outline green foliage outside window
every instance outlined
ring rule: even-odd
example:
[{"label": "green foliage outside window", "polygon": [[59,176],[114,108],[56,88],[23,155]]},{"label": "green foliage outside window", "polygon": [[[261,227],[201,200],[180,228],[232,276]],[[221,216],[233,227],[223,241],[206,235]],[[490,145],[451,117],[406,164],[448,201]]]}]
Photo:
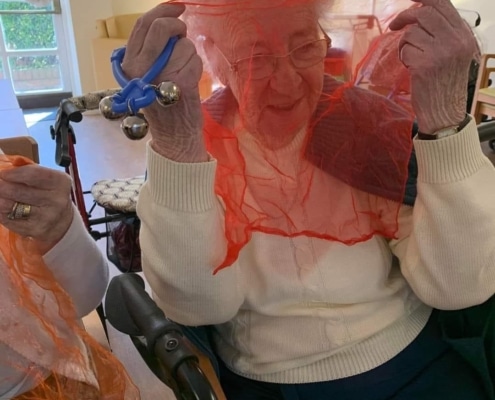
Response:
[{"label": "green foliage outside window", "polygon": [[[12,50],[55,49],[56,49],[56,39],[52,14],[33,14],[3,14],[0,16],[4,39],[7,49]],[[48,55],[44,56],[21,56],[8,59],[12,69],[34,69],[41,68],[57,64],[57,59],[55,55]],[[5,1],[0,1],[0,13],[3,11],[40,10],[25,2]],[[51,5],[50,7],[41,10],[51,9]]]}]

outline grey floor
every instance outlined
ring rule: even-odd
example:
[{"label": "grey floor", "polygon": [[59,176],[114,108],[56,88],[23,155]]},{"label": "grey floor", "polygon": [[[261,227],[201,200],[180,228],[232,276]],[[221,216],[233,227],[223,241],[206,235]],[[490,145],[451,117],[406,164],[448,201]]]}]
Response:
[{"label": "grey floor", "polygon": [[[145,147],[146,139],[139,141],[130,141],[121,133],[118,122],[107,121],[96,112],[92,111],[84,114],[82,122],[73,124],[76,137],[76,159],[82,185],[85,190],[90,188],[93,183],[102,179],[130,177],[143,174],[145,169]],[[133,346],[129,338],[116,330],[109,326],[110,346],[114,354],[121,360],[133,380],[140,390],[142,400],[170,400],[175,399],[171,391],[156,378],[148,369]],[[40,110],[29,110],[24,113],[30,134],[39,143],[40,164],[57,169],[62,169],[55,164],[55,144],[50,135],[50,126],[54,124],[55,113],[53,109],[42,109]],[[98,320],[93,313],[85,322],[91,332],[98,336],[99,340],[104,342],[104,335]],[[110,262],[111,277],[120,273]],[[105,239],[101,239],[96,242],[105,253]],[[91,206],[91,198],[87,197],[86,202],[87,206]],[[100,211],[96,210],[93,215],[98,216]]]}]

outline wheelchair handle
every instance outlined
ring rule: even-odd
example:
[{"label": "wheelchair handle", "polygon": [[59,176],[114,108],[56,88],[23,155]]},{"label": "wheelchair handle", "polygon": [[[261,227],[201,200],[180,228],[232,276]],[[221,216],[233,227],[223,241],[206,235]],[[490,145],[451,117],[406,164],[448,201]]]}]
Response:
[{"label": "wheelchair handle", "polygon": [[192,351],[187,346],[181,346],[174,336],[165,334],[156,341],[154,353],[159,361],[164,365],[166,369],[170,370],[180,390],[180,394],[184,400],[217,400],[217,397],[208,379],[200,368],[198,359],[195,355],[191,357]]},{"label": "wheelchair handle", "polygon": [[178,325],[166,318],[163,312],[151,298],[145,290],[144,280],[139,275],[132,273],[129,273],[115,276],[110,283],[107,291],[106,300],[106,308],[107,318],[114,327],[123,333],[134,336],[145,336],[149,351],[154,352],[157,340],[163,336],[171,336],[170,340],[175,340],[180,341],[182,337],[181,329]]},{"label": "wheelchair handle", "polygon": [[186,337],[182,333],[181,327],[168,319],[145,290],[144,280],[138,274],[130,273],[114,276],[109,285],[105,300],[105,311],[107,319],[117,330],[133,337],[144,336],[147,350],[144,354],[142,349],[138,349],[143,358],[156,357],[165,371],[165,375],[160,371],[156,371],[147,361],[148,365],[159,378],[167,384],[169,376],[176,382],[183,400],[216,400],[217,398],[208,380],[199,367],[199,360]]}]

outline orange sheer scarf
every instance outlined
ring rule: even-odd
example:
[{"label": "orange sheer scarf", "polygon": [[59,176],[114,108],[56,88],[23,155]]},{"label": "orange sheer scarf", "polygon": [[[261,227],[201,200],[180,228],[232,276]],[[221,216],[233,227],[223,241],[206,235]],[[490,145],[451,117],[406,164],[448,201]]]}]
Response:
[{"label": "orange sheer scarf", "polygon": [[[68,380],[80,382],[98,393],[98,399],[127,400],[136,400],[140,398],[138,391],[118,360],[86,333],[75,316],[74,306],[71,299],[60,286],[36,249],[36,245],[31,239],[19,236],[0,225],[1,274],[7,289],[0,292],[0,314],[1,318],[0,341],[27,360],[37,365],[52,374],[49,380],[34,370],[22,371],[28,374],[38,374],[33,376],[38,386],[32,395],[26,394],[22,399],[43,400],[62,400],[82,398],[83,394],[69,392],[74,386],[64,384]],[[0,155],[0,169],[11,168],[31,163],[23,157],[11,157]],[[26,368],[13,361],[12,368]],[[71,259],[67,259],[68,267]]]}]

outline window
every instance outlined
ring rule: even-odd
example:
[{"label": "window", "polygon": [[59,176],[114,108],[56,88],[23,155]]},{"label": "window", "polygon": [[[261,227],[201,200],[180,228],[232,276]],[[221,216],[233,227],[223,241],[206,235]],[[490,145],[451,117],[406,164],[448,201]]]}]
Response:
[{"label": "window", "polygon": [[67,55],[62,33],[63,29],[61,14],[60,0],[20,0],[16,1],[0,0],[0,78],[11,79],[16,95],[25,95],[62,92],[70,92],[70,78]]}]

